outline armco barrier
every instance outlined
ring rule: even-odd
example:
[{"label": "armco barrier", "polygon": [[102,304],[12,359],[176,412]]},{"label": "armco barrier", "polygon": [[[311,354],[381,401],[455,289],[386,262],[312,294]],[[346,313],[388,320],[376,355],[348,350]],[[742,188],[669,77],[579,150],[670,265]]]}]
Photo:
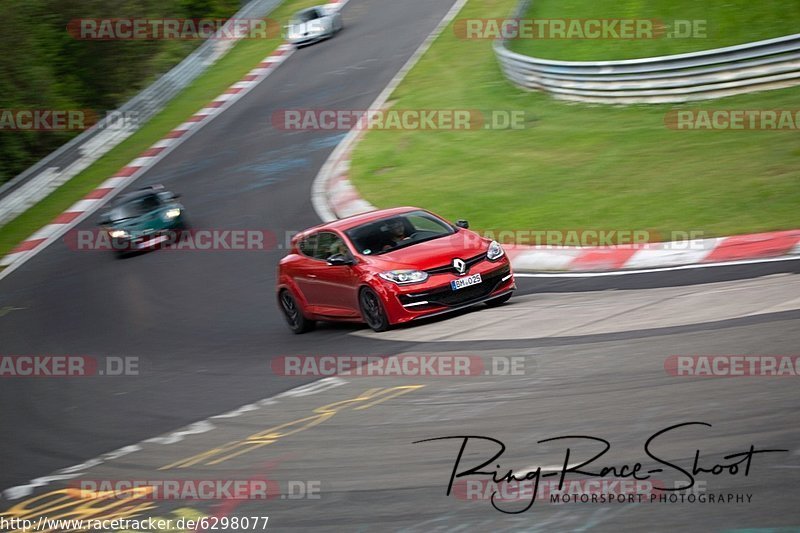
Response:
[{"label": "armco barrier", "polygon": [[[494,43],[494,51],[504,73],[509,80],[522,88],[548,92],[558,99],[590,103],[618,104],[653,103],[675,103],[711,99],[763,90],[783,88],[800,84],[800,33],[787,36],[734,46],[691,53],[629,60],[580,62],[550,60],[531,57],[511,51],[508,47],[508,41],[499,40]],[[517,7],[513,18],[523,18],[531,0],[523,0]]]},{"label": "armco barrier", "polygon": [[[136,123],[121,127],[107,128],[105,119],[81,134],[0,187],[0,226],[13,219],[85,169],[136,131],[144,123],[164,108],[166,104],[227,52],[235,44],[235,39],[208,39],[188,56],[183,61],[116,110],[124,116],[136,115]],[[232,19],[258,18],[266,15],[279,4],[282,0],[252,0],[239,11]]]}]

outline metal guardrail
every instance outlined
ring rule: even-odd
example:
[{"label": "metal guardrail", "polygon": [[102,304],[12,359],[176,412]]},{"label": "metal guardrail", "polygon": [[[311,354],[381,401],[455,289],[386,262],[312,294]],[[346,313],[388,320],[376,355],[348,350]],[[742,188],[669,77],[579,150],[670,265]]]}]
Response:
[{"label": "metal guardrail", "polygon": [[[0,187],[0,227],[44,198],[60,186],[78,174],[131,135],[156,114],[171,100],[209,67],[226,54],[236,41],[232,38],[219,39],[213,38],[204,42],[181,62],[116,110],[122,116],[136,116],[136,122],[120,126],[112,119],[105,118]],[[260,18],[272,11],[282,0],[252,0],[231,18],[235,19]],[[219,32],[223,32],[230,27],[223,27]]]},{"label": "metal guardrail", "polygon": [[[621,104],[648,103],[675,103],[718,98],[732,95],[800,85],[800,33],[787,36],[728,47],[683,54],[638,59],[611,61],[561,61],[536,58],[513,52],[508,47],[508,41],[496,41],[493,47],[505,76],[519,87],[551,93],[555,98],[588,103]],[[521,0],[512,18],[523,18],[532,0]]]}]

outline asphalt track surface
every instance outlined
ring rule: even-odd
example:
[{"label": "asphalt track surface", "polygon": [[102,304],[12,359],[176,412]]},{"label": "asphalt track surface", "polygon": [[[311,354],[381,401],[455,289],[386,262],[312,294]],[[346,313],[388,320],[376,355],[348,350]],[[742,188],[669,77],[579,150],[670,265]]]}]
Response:
[{"label": "asphalt track surface", "polygon": [[[320,480],[321,498],[243,503],[236,513],[269,515],[271,529],[340,531],[563,530],[571,529],[630,530],[654,529],[707,530],[798,526],[800,517],[793,494],[800,471],[796,379],[680,380],[664,375],[663,360],[671,354],[796,354],[800,339],[798,261],[603,278],[519,279],[519,301],[499,310],[468,312],[379,336],[354,325],[323,325],[311,335],[290,335],[274,304],[275,265],[284,252],[159,252],[118,261],[105,252],[76,252],[57,242],[0,283],[0,353],[135,356],[140,360],[140,377],[3,380],[0,389],[0,490],[301,386],[317,378],[284,378],[270,371],[270,361],[281,355],[448,353],[524,357],[531,370],[523,376],[425,380],[356,378],[337,381],[305,396],[287,396],[215,425],[215,429],[168,446],[147,444],[143,450],[89,471],[88,478],[146,479],[193,454],[299,418],[325,404],[356,398],[374,387],[403,393],[361,410],[346,410],[317,426],[288,435],[235,459],[166,469],[196,479],[243,479],[267,470],[272,480]],[[343,133],[278,132],[269,123],[273,110],[300,108],[366,109],[451,6],[452,0],[351,0],[344,10],[345,31],[332,40],[298,51],[263,83],[156,165],[134,187],[160,182],[180,193],[195,228],[262,229],[279,236],[318,223],[310,202],[311,181]],[[664,455],[686,462],[697,446],[716,458],[751,445],[791,449],[786,455],[757,461],[751,477],[712,477],[708,489],[753,492],[755,503],[719,505],[626,505],[540,506],[519,515],[499,514],[488,501],[466,502],[443,495],[457,449],[451,444],[411,445],[412,440],[467,433],[501,438],[509,447],[504,467],[559,463],[559,454],[541,454],[532,444],[536,439],[575,433],[601,436],[613,441],[616,463],[640,461],[642,441],[661,428],[693,419],[715,424],[711,433],[694,429],[665,444]],[[627,298],[668,302],[694,292],[710,294],[663,317],[654,309],[608,328],[596,325],[633,308]],[[568,331],[538,332],[537,318],[567,321],[579,307],[591,316]],[[719,299],[711,294],[742,289],[753,304],[745,313],[731,313],[743,301],[736,295]],[[154,508],[161,516],[182,506],[179,502],[161,502]],[[500,335],[512,317],[521,334]],[[64,486],[58,481],[38,490],[38,494]],[[193,505],[206,513],[214,502]],[[746,285],[752,277],[764,280],[764,285]],[[17,502],[0,501],[1,511]],[[657,290],[677,291],[661,298]]]}]

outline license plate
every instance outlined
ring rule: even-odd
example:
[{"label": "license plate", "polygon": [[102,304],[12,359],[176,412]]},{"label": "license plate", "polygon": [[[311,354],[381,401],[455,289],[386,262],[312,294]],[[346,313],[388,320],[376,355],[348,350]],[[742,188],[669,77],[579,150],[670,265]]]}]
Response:
[{"label": "license plate", "polygon": [[470,276],[451,281],[451,286],[452,290],[456,290],[478,284],[482,282],[481,274],[475,274]]}]

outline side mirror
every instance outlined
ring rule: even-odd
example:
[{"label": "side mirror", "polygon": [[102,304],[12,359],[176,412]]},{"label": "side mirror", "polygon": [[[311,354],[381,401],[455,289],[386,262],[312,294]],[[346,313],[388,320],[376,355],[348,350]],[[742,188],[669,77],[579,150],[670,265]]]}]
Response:
[{"label": "side mirror", "polygon": [[177,199],[181,197],[181,194],[179,193],[172,193],[172,197],[173,199]]},{"label": "side mirror", "polygon": [[339,253],[330,256],[327,260],[327,264],[331,266],[341,266],[352,265],[355,261],[350,257],[344,254]]},{"label": "side mirror", "polygon": [[469,224],[467,220],[463,219],[459,219],[456,223],[456,226],[464,229],[468,229],[469,228]]},{"label": "side mirror", "polygon": [[107,225],[111,223],[110,217],[108,213],[104,213],[99,216],[97,223],[102,226]]}]

